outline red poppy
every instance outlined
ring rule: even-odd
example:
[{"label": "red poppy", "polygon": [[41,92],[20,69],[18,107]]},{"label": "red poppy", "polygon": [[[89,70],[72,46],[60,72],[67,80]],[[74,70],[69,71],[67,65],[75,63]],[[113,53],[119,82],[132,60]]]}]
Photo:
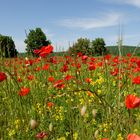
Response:
[{"label": "red poppy", "polygon": [[52,108],[54,105],[54,103],[52,102],[48,102],[47,104],[48,108]]},{"label": "red poppy", "polygon": [[51,45],[47,45],[49,46],[44,46],[41,48],[39,56],[44,57],[49,54],[53,51],[53,46]]},{"label": "red poppy", "polygon": [[115,63],[119,63],[119,56],[115,56],[117,57],[114,57],[112,61]]},{"label": "red poppy", "polygon": [[89,83],[93,80],[91,78],[87,78],[84,80],[88,83]]},{"label": "red poppy", "polygon": [[77,56],[80,57],[83,55],[82,52],[78,52]]},{"label": "red poppy", "polygon": [[40,51],[41,50],[38,49],[34,50],[34,54],[36,54],[36,55],[40,53]]},{"label": "red poppy", "polygon": [[91,63],[90,63],[88,68],[91,72],[91,70],[95,70],[96,68],[95,64]]},{"label": "red poppy", "polygon": [[70,75],[67,75],[65,78],[65,80],[69,81],[70,80],[74,77]]},{"label": "red poppy", "polygon": [[104,59],[109,61],[111,59],[111,55],[110,54],[106,54],[108,55],[105,55]]},{"label": "red poppy", "polygon": [[140,84],[140,76],[138,76],[134,78],[132,80],[133,85],[134,84]]},{"label": "red poppy", "polygon": [[64,86],[64,80],[62,78],[61,80],[57,80],[54,84],[54,87],[57,88],[61,89],[64,88],[65,84]]},{"label": "red poppy", "polygon": [[7,79],[7,77],[5,73],[4,72],[0,72],[0,82],[1,82]]},{"label": "red poppy", "polygon": [[40,67],[36,67],[35,69],[34,67],[34,71],[40,71],[41,68]]},{"label": "red poppy", "polygon": [[17,80],[18,82],[22,82],[22,78],[19,76],[18,75]]},{"label": "red poppy", "polygon": [[135,134],[129,134],[128,133],[127,140],[140,140],[140,136],[139,136]]},{"label": "red poppy", "polygon": [[110,72],[111,75],[116,76],[118,74],[119,70],[120,69],[116,68],[114,70]]},{"label": "red poppy", "polygon": [[131,53],[127,53],[127,56],[130,57],[131,57]]},{"label": "red poppy", "polygon": [[88,59],[88,56],[86,55],[84,55],[80,58],[84,61]]},{"label": "red poppy", "polygon": [[100,140],[109,140],[109,138],[103,138]]},{"label": "red poppy", "polygon": [[140,66],[140,60],[137,60],[136,63],[139,68]]},{"label": "red poppy", "polygon": [[53,46],[51,45],[47,45],[49,46],[44,46],[40,49],[38,49],[34,50],[34,52],[36,55],[39,54],[39,56],[44,57],[49,54],[53,51]]},{"label": "red poppy", "polygon": [[25,60],[25,65],[27,66],[31,65],[29,66],[33,65],[34,61],[35,60],[29,59],[31,60],[26,59],[28,60]]},{"label": "red poppy", "polygon": [[49,135],[45,132],[41,132],[37,134],[36,137],[38,139],[42,139],[47,137]]},{"label": "red poppy", "polygon": [[54,56],[50,58],[50,62],[54,64],[57,64],[56,56]]},{"label": "red poppy", "polygon": [[49,64],[45,64],[42,68],[44,70],[48,70],[50,66]]},{"label": "red poppy", "polygon": [[48,81],[51,82],[53,82],[55,80],[54,77],[50,76],[49,78],[48,76]]},{"label": "red poppy", "polygon": [[79,69],[81,68],[81,64],[79,63],[78,62],[76,66],[78,70]]},{"label": "red poppy", "polygon": [[128,109],[132,109],[140,106],[140,98],[139,98],[132,94],[130,94],[126,97],[125,102],[126,106]]},{"label": "red poppy", "polygon": [[34,76],[33,75],[29,75],[27,76],[28,80],[33,80],[34,78]]},{"label": "red poppy", "polygon": [[62,68],[60,70],[61,72],[65,72],[69,70],[68,65],[66,64],[64,64]]},{"label": "red poppy", "polygon": [[30,88],[22,87],[19,92],[20,97],[21,96],[25,96],[30,92]]}]

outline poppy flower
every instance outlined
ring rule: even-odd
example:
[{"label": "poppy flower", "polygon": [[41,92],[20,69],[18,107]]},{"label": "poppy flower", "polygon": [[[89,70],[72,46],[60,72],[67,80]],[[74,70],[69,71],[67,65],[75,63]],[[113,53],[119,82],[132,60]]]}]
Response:
[{"label": "poppy flower", "polygon": [[28,80],[33,80],[34,79],[34,75],[29,75],[27,76]]},{"label": "poppy flower", "polygon": [[111,59],[111,55],[110,54],[106,54],[108,55],[105,55],[104,59],[109,61]]},{"label": "poppy flower", "polygon": [[61,72],[65,72],[69,70],[68,65],[66,64],[64,64],[62,68],[60,70]]},{"label": "poppy flower", "polygon": [[81,64],[79,63],[78,62],[76,66],[78,70],[79,69],[81,68]]},{"label": "poppy flower", "polygon": [[118,67],[117,69],[116,67],[114,70],[109,73],[113,76],[114,76],[118,75],[119,71]]},{"label": "poppy flower", "polygon": [[36,55],[40,53],[40,51],[41,50],[37,49],[33,51],[35,53],[33,54],[37,54]]},{"label": "poppy flower", "polygon": [[38,55],[39,53],[39,56],[44,57],[48,54],[50,54],[53,50],[53,46],[51,45],[47,45],[49,46],[44,46],[40,49],[38,49],[34,50],[34,54]]},{"label": "poppy flower", "polygon": [[57,64],[56,56],[54,56],[50,58],[50,62],[54,64]]},{"label": "poppy flower", "polygon": [[17,80],[18,82],[22,82],[22,78],[19,76],[18,75]]},{"label": "poppy flower", "polygon": [[48,70],[50,66],[49,64],[45,64],[42,68],[44,70]]},{"label": "poppy flower", "polygon": [[138,76],[134,78],[132,80],[133,85],[134,84],[140,84],[140,76]]},{"label": "poppy flower", "polygon": [[130,57],[131,57],[131,53],[127,53],[127,56]]},{"label": "poppy flower", "polygon": [[109,140],[109,138],[103,138],[100,140]]},{"label": "poppy flower", "polygon": [[82,52],[78,52],[77,56],[80,57],[83,55]]},{"label": "poppy flower", "polygon": [[65,80],[69,81],[70,80],[74,77],[70,75],[67,75],[65,78]]},{"label": "poppy flower", "polygon": [[49,46],[44,46],[41,48],[39,56],[44,57],[49,54],[53,51],[53,46],[51,45],[47,45]]},{"label": "poppy flower", "polygon": [[140,140],[140,136],[139,136],[135,134],[129,134],[128,133],[127,140]]},{"label": "poppy flower", "polygon": [[88,56],[86,55],[84,55],[80,58],[83,60],[87,60],[88,58]]},{"label": "poppy flower", "polygon": [[7,77],[5,73],[4,72],[0,72],[0,82],[1,82],[7,79]]},{"label": "poppy flower", "polygon": [[41,132],[37,134],[36,137],[38,139],[42,139],[47,137],[49,135],[45,132]]},{"label": "poppy flower", "polygon": [[95,64],[91,63],[90,63],[88,68],[91,72],[91,70],[95,70],[96,68]]},{"label": "poppy flower", "polygon": [[52,108],[54,105],[54,103],[52,102],[48,102],[47,104],[48,108]]},{"label": "poppy flower", "polygon": [[140,66],[140,60],[137,60],[136,63],[139,68]]},{"label": "poppy flower", "polygon": [[20,97],[21,96],[25,96],[30,92],[30,88],[22,87],[19,92]]},{"label": "poppy flower", "polygon": [[53,82],[55,80],[54,77],[50,76],[49,78],[48,76],[48,81],[51,82]]},{"label": "poppy flower", "polygon": [[64,86],[64,80],[62,78],[61,80],[57,80],[54,84],[54,87],[60,89],[64,88],[65,84]]},{"label": "poppy flower", "polygon": [[126,98],[125,102],[126,106],[128,109],[132,109],[140,106],[140,98],[139,98],[132,94],[129,94]]},{"label": "poppy flower", "polygon": [[84,80],[88,83],[89,83],[93,80],[91,78],[87,78]]}]

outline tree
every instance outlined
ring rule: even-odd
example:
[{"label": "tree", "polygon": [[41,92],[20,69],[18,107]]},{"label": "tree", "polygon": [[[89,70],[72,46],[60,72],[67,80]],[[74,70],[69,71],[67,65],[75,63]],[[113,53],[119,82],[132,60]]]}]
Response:
[{"label": "tree", "polygon": [[42,46],[46,46],[52,43],[48,40],[47,39],[45,33],[40,29],[42,28],[37,28],[34,30],[30,30],[29,35],[28,33],[27,37],[24,42],[28,45],[26,45],[26,50],[28,53],[35,54],[32,52],[36,49],[40,49]]},{"label": "tree", "polygon": [[0,36],[0,56],[5,57],[16,57],[18,52],[17,51],[15,47],[14,40],[13,42],[12,37],[1,35]]},{"label": "tree", "polygon": [[91,42],[91,46],[93,47],[91,47],[93,51],[92,51],[94,55],[103,55],[107,53],[107,49],[105,47],[105,42],[103,38],[97,38]]},{"label": "tree", "polygon": [[75,43],[69,48],[68,52],[71,54],[75,54],[75,56],[78,52],[82,52],[82,54],[89,54],[90,50],[90,40],[86,38],[79,38],[76,43]]}]

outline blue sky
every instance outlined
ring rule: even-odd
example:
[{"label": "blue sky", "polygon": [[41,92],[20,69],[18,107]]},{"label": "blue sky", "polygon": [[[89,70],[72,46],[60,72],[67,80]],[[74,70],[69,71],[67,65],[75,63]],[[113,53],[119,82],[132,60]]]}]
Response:
[{"label": "blue sky", "polygon": [[67,50],[69,45],[76,41],[79,37],[86,37],[92,40],[98,37],[102,37],[105,39],[106,45],[116,45],[119,33],[119,26],[121,23],[123,39],[123,43],[129,45],[137,45],[140,41],[140,0],[80,0],[0,0],[0,34],[5,35],[12,36],[13,39],[19,52],[24,52],[26,44],[23,43],[26,37],[25,30],[29,33],[29,29],[34,29],[39,26],[45,33],[48,39],[50,39],[56,50]]}]

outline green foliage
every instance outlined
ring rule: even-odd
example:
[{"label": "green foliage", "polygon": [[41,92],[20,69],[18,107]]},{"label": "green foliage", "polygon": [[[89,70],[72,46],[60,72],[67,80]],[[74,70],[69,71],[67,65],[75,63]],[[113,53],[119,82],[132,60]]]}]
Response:
[{"label": "green foliage", "polygon": [[48,40],[47,39],[45,33],[40,29],[42,28],[37,28],[34,30],[30,30],[29,35],[28,33],[27,37],[24,42],[27,44],[26,47],[26,51],[29,53],[33,54],[33,52],[35,49],[39,49],[43,46],[47,46],[47,45],[52,43]]},{"label": "green foliage", "polygon": [[0,35],[0,56],[3,57],[13,57],[17,56],[17,50],[16,50],[14,42],[11,37],[7,36]]},{"label": "green foliage", "polygon": [[77,54],[78,52],[82,52],[82,54],[89,54],[90,50],[90,40],[86,38],[79,38],[76,43],[73,44],[72,47],[68,48],[70,49],[68,50],[70,54]]},{"label": "green foliage", "polygon": [[105,42],[103,38],[98,38],[94,40],[90,41],[89,39],[85,38],[79,38],[76,43],[74,43],[72,47],[69,48],[68,52],[71,54],[77,54],[78,52],[82,52],[82,54],[91,55],[102,55],[107,54],[107,49],[105,47]]},{"label": "green foliage", "polygon": [[91,42],[92,46],[92,51],[94,55],[102,55],[107,53],[107,49],[105,47],[105,42],[103,38],[97,38]]}]

